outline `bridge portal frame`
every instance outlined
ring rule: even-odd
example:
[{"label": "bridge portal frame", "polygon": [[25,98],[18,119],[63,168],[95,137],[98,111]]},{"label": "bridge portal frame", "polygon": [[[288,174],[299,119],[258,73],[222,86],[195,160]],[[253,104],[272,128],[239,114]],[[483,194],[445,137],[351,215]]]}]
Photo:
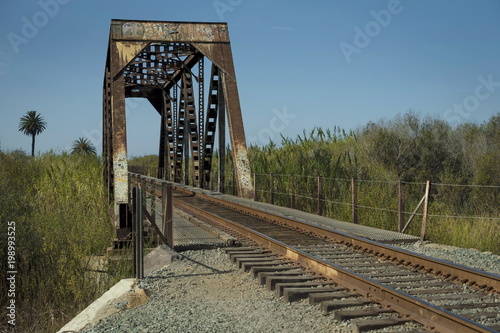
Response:
[{"label": "bridge portal frame", "polygon": [[[159,167],[163,170],[162,178],[179,181],[175,176],[180,174],[178,159],[188,159],[187,150],[191,150],[193,164],[195,154],[199,153],[196,169],[199,179],[198,186],[202,187],[211,167],[211,156],[213,148],[204,146],[206,142],[213,142],[214,138],[215,123],[205,125],[202,109],[199,110],[199,127],[203,132],[196,137],[196,133],[189,133],[195,126],[187,115],[187,109],[181,115],[177,109],[177,99],[169,95],[170,89],[175,88],[174,96],[179,86],[184,96],[192,74],[191,69],[197,64],[202,67],[204,56],[212,62],[212,74],[210,88],[219,89],[217,95],[211,96],[207,108],[207,121],[219,121],[219,139],[225,136],[225,125],[221,118],[225,114],[227,118],[238,193],[239,197],[252,198],[253,193],[247,149],[235,72],[227,24],[222,23],[122,20],[113,19],[111,23],[103,87],[103,140],[104,178],[113,199],[116,229],[127,231],[129,222],[127,217],[129,196],[125,101],[126,97],[143,97],[148,99],[161,116],[159,155]],[[191,104],[181,98],[185,108]],[[187,171],[187,160],[182,160]],[[202,80],[200,89],[204,89]],[[199,108],[204,108],[202,101]],[[188,142],[191,137],[190,148]]]}]

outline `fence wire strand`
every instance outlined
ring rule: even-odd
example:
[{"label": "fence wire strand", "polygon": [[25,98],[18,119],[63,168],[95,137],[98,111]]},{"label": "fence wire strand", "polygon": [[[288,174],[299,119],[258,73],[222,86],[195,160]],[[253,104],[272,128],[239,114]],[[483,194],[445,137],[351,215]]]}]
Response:
[{"label": "fence wire strand", "polygon": [[[288,193],[277,191],[254,188],[255,193],[268,194],[272,194],[291,197],[295,194],[295,198],[300,198],[310,200],[318,201],[331,204],[348,206],[352,207],[353,203],[331,200],[324,198],[313,197],[297,193]],[[274,184],[279,183],[276,178],[283,177],[294,178],[297,186],[301,179],[305,179],[308,185],[315,188],[314,183],[309,183],[310,180],[317,180],[319,176],[314,176],[291,174],[276,174],[254,173],[256,184],[259,177],[264,177],[270,179],[271,175],[274,179]],[[427,217],[464,219],[485,220],[500,221],[500,217],[461,215],[428,214]],[[432,183],[432,187],[452,187],[473,188],[496,189],[500,189],[500,186],[494,185],[462,184]],[[370,183],[396,185],[400,181],[380,180],[354,179],[358,183]],[[360,208],[393,213],[398,213],[398,210],[357,204],[356,207]],[[325,182],[351,182],[353,179],[322,177],[325,186]],[[234,180],[231,172],[227,174],[232,177],[227,177],[228,181],[227,188],[232,188],[234,193]],[[409,182],[403,181],[402,184],[411,185],[425,186],[426,182]],[[147,175],[153,175],[157,174],[156,168],[145,168]],[[405,215],[423,216],[424,214],[404,211]],[[266,179],[259,179],[259,183],[265,183]],[[140,173],[139,168],[134,168],[134,171]],[[162,215],[157,210],[153,209],[157,214]]]}]

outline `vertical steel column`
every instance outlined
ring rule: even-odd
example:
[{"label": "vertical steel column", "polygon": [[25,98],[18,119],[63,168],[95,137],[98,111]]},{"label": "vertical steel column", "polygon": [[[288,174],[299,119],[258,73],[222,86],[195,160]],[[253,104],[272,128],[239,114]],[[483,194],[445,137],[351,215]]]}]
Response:
[{"label": "vertical steel column", "polygon": [[203,165],[203,183],[213,184],[212,173],[212,160],[214,152],[215,133],[216,133],[219,104],[219,94],[220,90],[219,77],[219,71],[216,65],[212,64],[209,88],[209,96],[206,114],[206,119],[203,136],[203,157],[202,161]]},{"label": "vertical steel column", "polygon": [[204,135],[205,131],[204,114],[204,56],[200,55],[198,63],[198,155],[198,165],[197,182],[196,186],[199,186],[200,188],[204,188],[204,156],[205,144]]},{"label": "vertical steel column", "polygon": [[128,203],[128,174],[126,126],[125,103],[124,78],[123,71],[121,70],[119,53],[116,43],[111,43],[111,73],[118,73],[111,79],[111,99],[112,121],[112,138],[113,160],[113,175],[115,225],[116,229],[126,227],[126,215],[127,209],[124,209]]},{"label": "vertical steel column", "polygon": [[105,69],[105,73],[103,87],[103,143],[102,148],[105,161],[104,178],[109,194],[113,193],[113,178],[112,159],[113,155],[112,150],[112,141],[111,132],[112,128],[111,101],[111,81],[109,64],[108,62]]},{"label": "vertical steel column", "polygon": [[186,154],[186,146],[185,148],[187,138],[186,127],[187,127],[186,120],[186,114],[185,110],[186,106],[186,94],[184,82],[185,82],[184,75],[183,75],[180,89],[179,104],[177,118],[176,145],[176,158],[175,169],[176,173],[175,182],[181,182],[181,178],[184,178],[184,182],[187,183],[186,174],[182,177],[183,159],[184,161],[184,168],[186,168],[187,159],[184,158]]},{"label": "vertical steel column", "polygon": [[185,160],[187,164],[187,172],[191,171],[191,185],[196,186],[198,185],[199,171],[199,166],[200,162],[199,157],[199,140],[197,127],[195,100],[194,100],[192,73],[187,69],[183,78],[184,99],[185,107],[185,119],[186,135],[184,139],[184,144],[187,145],[189,144],[187,152],[187,159],[185,154]]},{"label": "vertical steel column", "polygon": [[218,137],[219,145],[218,171],[219,180],[218,178],[219,186],[218,191],[224,194],[225,190],[225,166],[226,146],[225,148],[226,140],[226,132],[225,105],[224,101],[225,101],[224,91],[221,86],[222,86],[222,82],[219,76],[219,97],[218,104],[219,108],[218,113],[218,127],[219,133]]},{"label": "vertical steel column", "polygon": [[165,164],[166,150],[165,148],[167,144],[167,121],[165,97],[165,93],[162,89],[161,107],[160,134],[158,165],[158,171],[157,178],[164,179],[165,177]]},{"label": "vertical steel column", "polygon": [[171,156],[170,169],[171,167],[171,177],[170,179],[176,182],[180,182],[180,177],[178,173],[177,166],[177,159],[178,159],[177,155],[178,133],[178,111],[179,107],[178,94],[178,89],[177,84],[174,84],[173,88],[173,109],[172,113],[173,117],[173,136],[172,140],[173,144],[173,150]]},{"label": "vertical steel column", "polygon": [[165,163],[165,177],[164,179],[168,180],[172,180],[172,166],[174,147],[174,128],[172,106],[172,101],[170,95],[164,91],[164,97],[166,120],[165,124],[166,128],[166,140]]},{"label": "vertical steel column", "polygon": [[183,107],[184,117],[183,137],[184,151],[183,161],[184,171],[184,184],[189,186],[189,145],[188,141],[189,135],[189,129],[188,106],[189,108],[188,85],[186,75],[183,76],[182,93],[182,102]]},{"label": "vertical steel column", "polygon": [[224,67],[226,70],[221,72],[225,102],[227,110],[227,115],[233,160],[234,168],[236,174],[239,196],[250,199],[252,198],[253,192],[247,148],[240,103],[231,49],[229,44],[222,44],[221,47],[223,55]]},{"label": "vertical steel column", "polygon": [[186,138],[189,136],[188,131],[188,126],[184,126],[184,147],[183,145],[184,153],[183,161],[184,171],[184,183],[185,185],[189,185],[189,167],[190,165],[189,160],[190,162],[189,155],[189,146],[187,142],[186,143]]}]

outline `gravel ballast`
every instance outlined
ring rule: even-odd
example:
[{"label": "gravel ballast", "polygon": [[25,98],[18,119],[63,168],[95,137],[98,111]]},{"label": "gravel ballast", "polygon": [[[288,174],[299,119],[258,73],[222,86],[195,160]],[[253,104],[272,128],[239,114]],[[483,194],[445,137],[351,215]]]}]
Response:
[{"label": "gravel ballast", "polygon": [[415,242],[417,243],[403,244],[398,245],[400,248],[425,255],[465,266],[474,268],[496,274],[500,274],[500,256],[493,254],[490,252],[484,252],[474,249],[467,249],[425,242]]},{"label": "gravel ballast", "polygon": [[[286,304],[274,297],[274,292],[270,292],[258,284],[251,275],[240,270],[230,262],[222,249],[181,252],[182,258],[173,262],[168,267],[154,272],[148,277],[139,282],[138,287],[148,290],[151,295],[149,302],[134,308],[121,311],[103,320],[93,327],[82,331],[86,333],[107,332],[328,332],[341,333],[352,332],[347,322],[336,322],[332,316],[324,316],[318,308],[309,305],[307,301]],[[404,249],[498,274],[500,273],[500,256],[475,250],[463,249],[418,242],[420,243],[400,245]],[[126,308],[126,304],[117,304],[117,308]]]},{"label": "gravel ballast", "polygon": [[[316,308],[308,305],[307,301],[286,304],[274,297],[274,292],[270,292],[256,283],[251,275],[240,270],[229,261],[222,249],[191,251],[182,252],[183,258],[174,262],[165,269],[153,272],[151,277],[147,277],[139,283],[139,287],[146,289],[152,294],[149,302],[134,308],[122,311],[103,320],[95,326],[81,331],[86,333],[97,332],[257,332],[332,332],[341,333],[351,331],[337,325],[331,316],[325,316]],[[125,307],[124,303],[116,306]]]}]

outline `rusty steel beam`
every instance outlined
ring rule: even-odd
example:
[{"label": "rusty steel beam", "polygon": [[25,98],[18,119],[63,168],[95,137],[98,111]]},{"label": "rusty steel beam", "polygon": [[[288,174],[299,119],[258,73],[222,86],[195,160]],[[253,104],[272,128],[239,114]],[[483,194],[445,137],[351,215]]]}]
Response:
[{"label": "rusty steel beam", "polygon": [[[111,128],[112,124],[111,120],[111,81],[109,67],[107,65],[105,73],[103,87],[103,139],[102,146],[103,154],[105,159],[104,178],[105,183],[107,187],[109,193],[112,193],[113,187],[112,156],[111,133]],[[108,64],[109,62],[109,56],[108,58]]]},{"label": "rusty steel beam", "polygon": [[[229,43],[201,43],[192,43],[197,49],[214,63],[220,69],[220,79],[222,83],[222,87],[231,143],[231,148],[239,196],[244,198],[253,199],[253,185],[251,181],[250,166],[247,150],[245,134],[242,117],[234,65],[231,49]],[[227,31],[219,33],[224,36]]]},{"label": "rusty steel beam", "polygon": [[216,130],[219,106],[219,97],[220,93],[219,84],[219,69],[213,64],[212,64],[209,88],[209,96],[206,114],[205,129],[203,132],[204,136],[202,150],[203,150],[202,159],[202,175],[201,180],[202,184],[209,184],[211,179],[212,159],[214,151],[215,134]]},{"label": "rusty steel beam", "polygon": [[111,39],[116,40],[137,41],[162,42],[166,41],[173,42],[192,43],[197,42],[220,43],[229,43],[229,36],[226,23],[189,22],[165,21],[150,21],[136,20],[132,21],[126,20],[112,20],[111,25]]},{"label": "rusty steel beam", "polygon": [[115,204],[114,210],[115,214],[115,225],[118,229],[124,227],[124,221],[126,218],[120,205],[128,204],[128,169],[126,133],[125,102],[125,98],[123,72],[121,70],[123,60],[120,56],[120,46],[112,43],[110,52],[111,84],[111,107],[112,129],[112,134],[111,138],[113,151],[112,155],[113,161],[113,196]]}]

